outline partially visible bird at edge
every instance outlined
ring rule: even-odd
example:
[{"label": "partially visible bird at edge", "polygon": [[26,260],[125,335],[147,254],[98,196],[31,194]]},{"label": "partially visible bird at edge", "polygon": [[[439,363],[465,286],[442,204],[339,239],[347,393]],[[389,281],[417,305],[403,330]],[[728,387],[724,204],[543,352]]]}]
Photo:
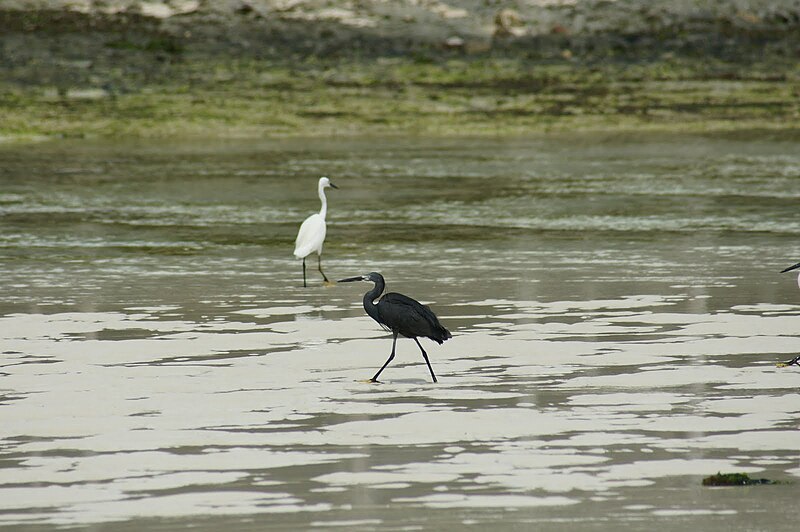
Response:
[{"label": "partially visible bird at edge", "polygon": [[381,325],[384,329],[392,331],[393,337],[392,351],[388,359],[370,380],[376,384],[381,373],[395,357],[397,339],[399,335],[413,339],[418,346],[427,365],[434,383],[438,382],[426,353],[417,337],[424,337],[441,344],[453,335],[440,323],[437,317],[430,308],[407,296],[397,293],[387,293],[375,303],[385,288],[385,282],[383,276],[375,271],[368,274],[339,280],[339,283],[359,281],[365,281],[374,283],[374,287],[363,296],[363,306],[368,315]]},{"label": "partially visible bird at edge", "polygon": [[295,247],[294,254],[296,258],[302,258],[303,272],[303,286],[307,287],[306,274],[306,257],[312,253],[316,253],[318,258],[318,268],[325,282],[330,283],[321,266],[321,259],[322,249],[326,234],[326,226],[327,200],[324,191],[325,187],[339,188],[331,182],[328,177],[320,177],[318,184],[318,193],[321,203],[321,208],[319,212],[311,215],[301,224],[295,243]]},{"label": "partially visible bird at edge", "polygon": [[[793,365],[797,365],[800,366],[800,354],[792,359],[786,362],[780,363],[779,362],[778,367],[785,367]],[[780,273],[784,273],[800,268],[800,262],[781,271]],[[798,275],[798,286],[800,286],[800,275]]]}]

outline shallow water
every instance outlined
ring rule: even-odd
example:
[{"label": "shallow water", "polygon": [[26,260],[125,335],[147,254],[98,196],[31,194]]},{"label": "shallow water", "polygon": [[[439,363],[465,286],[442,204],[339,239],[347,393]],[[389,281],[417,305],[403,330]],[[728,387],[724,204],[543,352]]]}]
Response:
[{"label": "shallow water", "polygon": [[[800,352],[800,295],[793,275],[777,272],[799,260],[800,145],[795,141],[696,138],[584,136],[529,139],[366,139],[158,145],[67,143],[0,147],[0,526],[114,525],[121,530],[195,525],[199,529],[319,528],[412,530],[475,527],[564,530],[617,528],[793,529],[800,516],[796,500],[800,463],[800,369],[774,366]],[[328,175],[341,189],[328,192],[330,218],[323,265],[332,279],[380,270],[390,288],[430,304],[455,337],[441,346],[424,341],[440,383],[434,385],[413,341],[399,340],[397,357],[377,385],[364,383],[388,357],[392,339],[365,315],[360,302],[367,283],[324,287],[312,266],[309,289],[302,288],[300,265],[291,255],[294,233],[303,218],[318,208],[317,176]],[[776,485],[717,489],[701,488],[701,478],[719,472],[741,472],[782,482]]]}]

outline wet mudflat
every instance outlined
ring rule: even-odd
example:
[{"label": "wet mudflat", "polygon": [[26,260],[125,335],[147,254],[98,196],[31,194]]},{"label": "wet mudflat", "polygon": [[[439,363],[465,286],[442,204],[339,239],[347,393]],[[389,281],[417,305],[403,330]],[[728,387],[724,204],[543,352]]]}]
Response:
[{"label": "wet mudflat", "polygon": [[[800,145],[780,139],[587,135],[532,139],[384,139],[174,144],[58,144],[0,147],[0,523],[25,528],[112,524],[120,530],[194,525],[201,529],[323,528],[415,530],[459,528],[636,529],[793,529],[800,515],[796,500],[800,463],[800,370],[774,366],[800,352],[800,292],[792,275],[777,272],[799,260]],[[455,336],[441,347],[424,341],[440,383],[434,385],[413,341],[399,340],[398,356],[377,385],[364,383],[387,358],[392,340],[360,308],[366,282],[326,287],[310,268],[311,287],[303,290],[300,265],[291,255],[296,228],[318,206],[316,179],[328,175],[341,189],[329,191],[328,236],[322,263],[332,279],[380,270],[391,289],[429,303]],[[742,488],[703,488],[700,479],[719,471],[744,473],[782,483]]]}]

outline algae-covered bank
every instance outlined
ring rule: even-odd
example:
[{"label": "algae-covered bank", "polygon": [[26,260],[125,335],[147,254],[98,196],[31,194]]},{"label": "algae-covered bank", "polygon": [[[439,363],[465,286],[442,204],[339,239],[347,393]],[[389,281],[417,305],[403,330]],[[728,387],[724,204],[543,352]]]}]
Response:
[{"label": "algae-covered bank", "polygon": [[196,0],[143,1],[139,0],[4,0],[0,5],[0,140],[72,137],[254,137],[385,134],[464,135],[500,135],[582,130],[793,131],[800,118],[800,6],[791,0],[654,3],[635,0],[599,1],[592,0],[509,2],[466,0],[461,2],[233,0],[215,2]]}]

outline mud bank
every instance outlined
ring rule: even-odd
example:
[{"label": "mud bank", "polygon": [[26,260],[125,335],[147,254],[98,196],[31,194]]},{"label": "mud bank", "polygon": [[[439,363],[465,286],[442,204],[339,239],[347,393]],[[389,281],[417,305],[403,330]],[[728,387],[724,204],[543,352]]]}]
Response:
[{"label": "mud bank", "polygon": [[397,2],[255,1],[53,1],[6,1],[0,9],[0,134],[3,138],[153,136],[196,135],[216,137],[393,133],[450,134],[511,134],[562,129],[659,129],[724,130],[793,128],[800,116],[800,6],[795,2],[676,2],[667,7],[634,1],[453,2]]}]

